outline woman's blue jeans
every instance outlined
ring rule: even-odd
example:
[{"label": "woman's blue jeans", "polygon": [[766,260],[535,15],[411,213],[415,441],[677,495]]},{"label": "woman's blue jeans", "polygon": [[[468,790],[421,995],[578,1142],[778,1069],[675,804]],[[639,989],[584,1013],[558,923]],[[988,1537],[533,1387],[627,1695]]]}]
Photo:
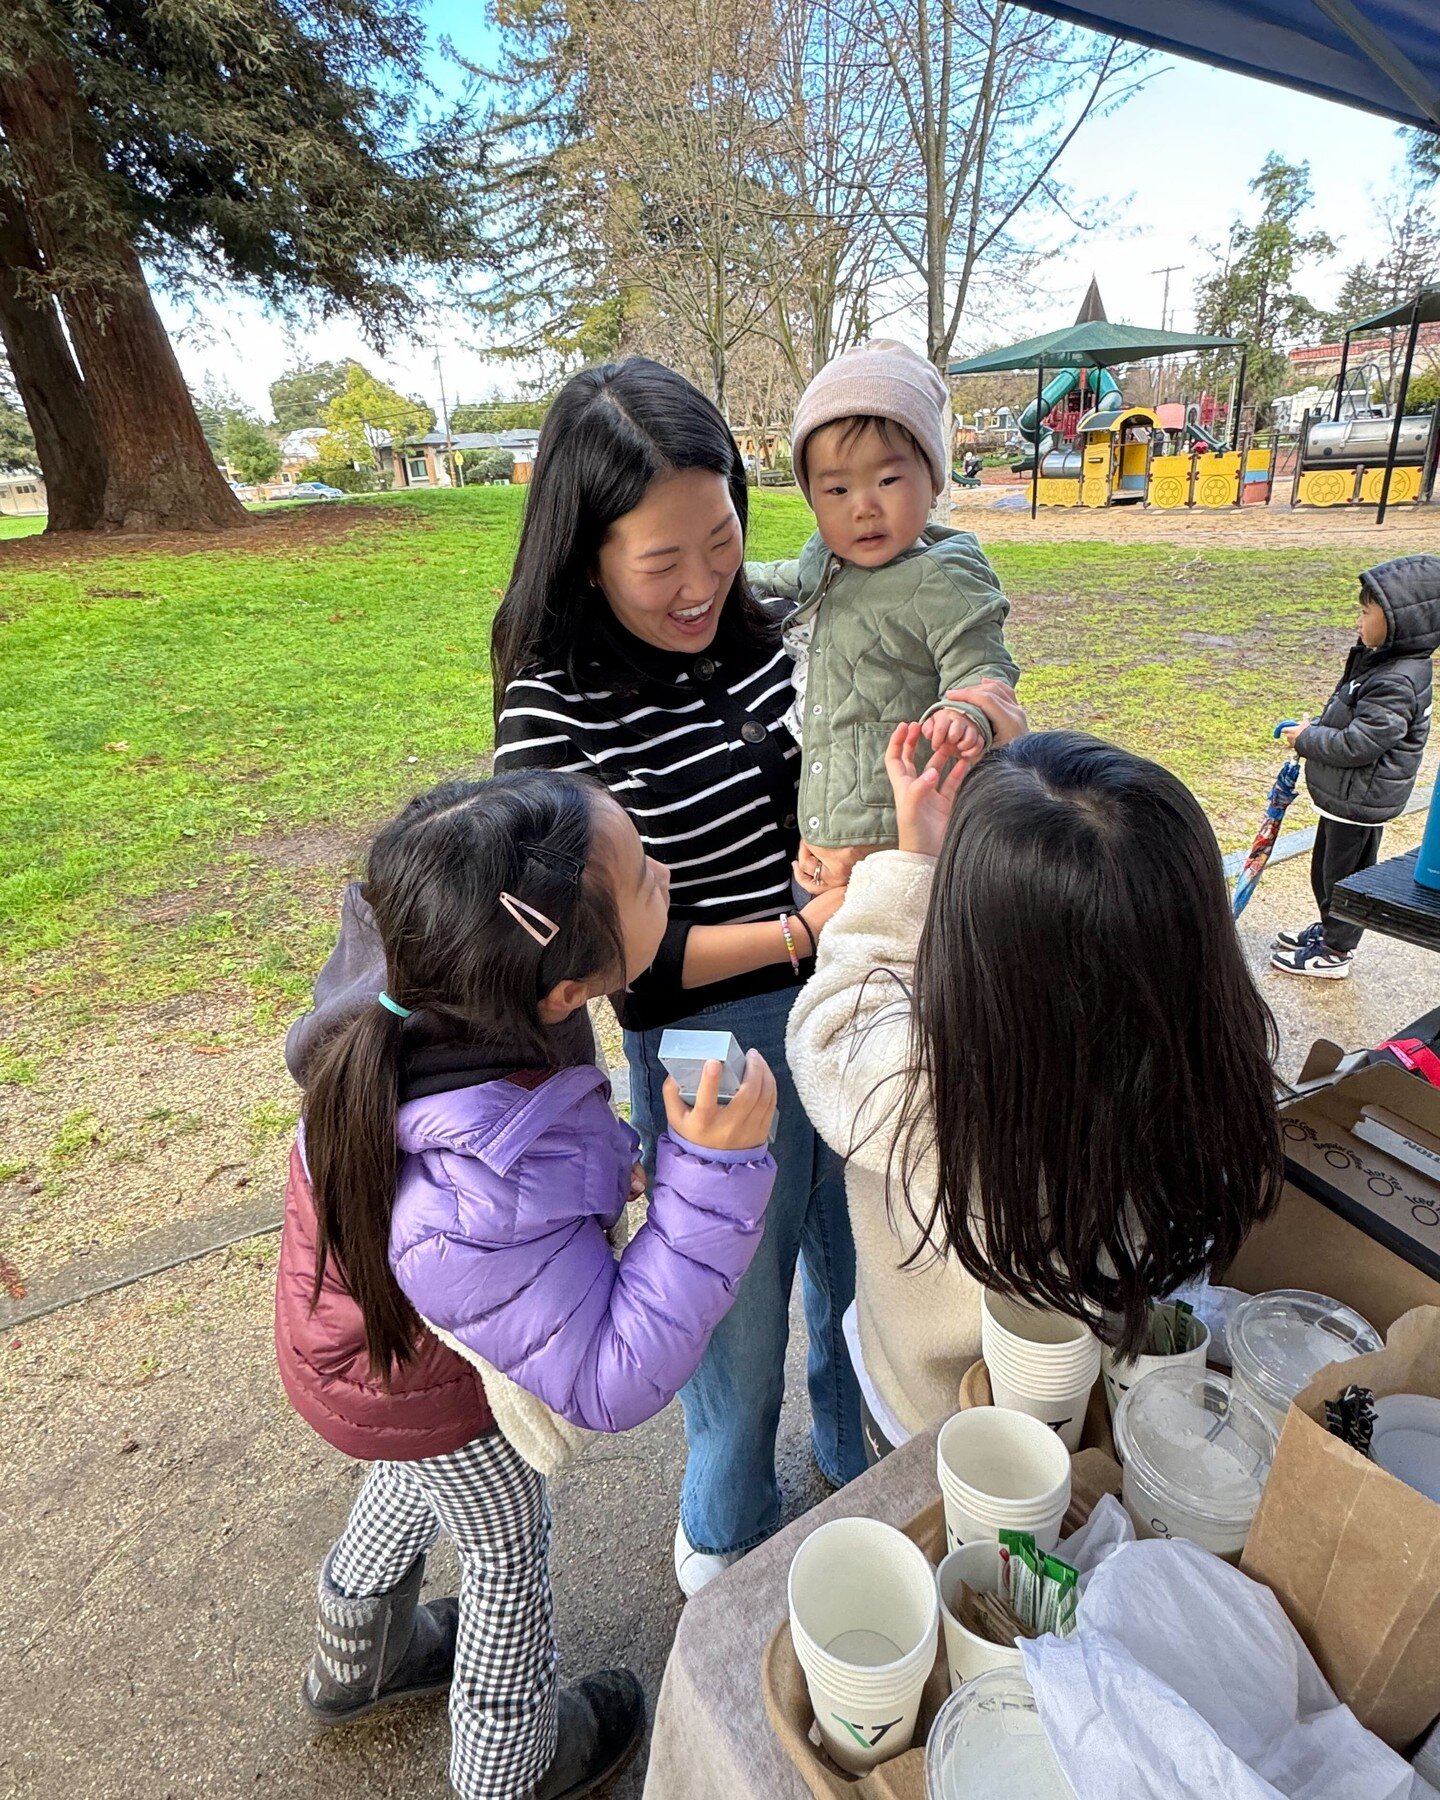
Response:
[{"label": "woman's blue jeans", "polygon": [[[855,1293],[855,1255],[845,1198],[842,1162],[816,1134],[798,1098],[785,1058],[785,1029],[796,989],[784,990],[719,1006],[675,1023],[678,1028],[732,1032],[744,1049],[757,1048],[775,1073],[778,1088],[777,1175],[760,1247],[740,1286],[734,1306],[716,1330],[695,1374],[681,1392],[689,1452],[679,1508],[686,1537],[695,1549],[710,1553],[747,1550],[775,1531],[781,1515],[774,1448],[783,1395],[791,1289],[799,1260],[809,1345],[807,1373],[814,1451],[821,1471],[834,1486],[843,1485],[866,1469],[858,1386],[843,1338],[842,1318]],[[632,1121],[644,1141],[647,1167],[652,1168],[656,1135],[666,1127],[659,1030],[624,1033],[632,1085]]]}]

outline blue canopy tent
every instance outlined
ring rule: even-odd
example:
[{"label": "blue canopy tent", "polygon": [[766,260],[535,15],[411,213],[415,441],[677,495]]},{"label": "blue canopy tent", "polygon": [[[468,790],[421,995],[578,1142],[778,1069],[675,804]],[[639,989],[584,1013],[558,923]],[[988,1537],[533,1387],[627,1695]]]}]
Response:
[{"label": "blue canopy tent", "polygon": [[1440,131],[1440,36],[1436,0],[1163,0],[1017,0],[1021,5],[1072,23],[1379,114],[1411,127]]}]

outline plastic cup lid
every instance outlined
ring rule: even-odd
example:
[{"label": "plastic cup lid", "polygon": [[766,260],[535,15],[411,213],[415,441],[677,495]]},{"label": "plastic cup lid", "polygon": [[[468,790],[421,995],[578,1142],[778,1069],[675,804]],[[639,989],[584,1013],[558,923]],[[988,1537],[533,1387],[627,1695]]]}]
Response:
[{"label": "plastic cup lid", "polygon": [[1226,1377],[1192,1365],[1157,1369],[1146,1374],[1127,1391],[1116,1413],[1113,1430],[1122,1460],[1153,1493],[1196,1518],[1221,1526],[1248,1519],[1254,1512],[1271,1465],[1277,1436],[1273,1422]]},{"label": "plastic cup lid", "polygon": [[1234,1371],[1270,1405],[1282,1412],[1326,1365],[1381,1349],[1381,1337],[1357,1311],[1327,1296],[1309,1291],[1281,1289],[1255,1296],[1240,1304],[1227,1333]]},{"label": "plastic cup lid", "polygon": [[1061,1800],[1073,1800],[1073,1792],[1048,1745],[1028,1680],[1018,1668],[997,1668],[981,1674],[953,1693],[937,1713],[926,1745],[926,1800]]}]

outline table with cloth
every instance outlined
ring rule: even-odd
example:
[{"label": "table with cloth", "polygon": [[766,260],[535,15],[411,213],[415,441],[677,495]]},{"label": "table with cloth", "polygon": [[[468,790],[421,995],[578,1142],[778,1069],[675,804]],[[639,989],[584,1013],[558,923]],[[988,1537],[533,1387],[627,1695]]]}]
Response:
[{"label": "table with cloth", "polygon": [[761,1655],[776,1626],[788,1616],[787,1579],[791,1559],[804,1538],[829,1519],[864,1515],[903,1527],[937,1498],[935,1428],[918,1435],[849,1485],[778,1533],[686,1604],[670,1655],[656,1708],[644,1800],[810,1800],[809,1789],[783,1751],[766,1716],[760,1678]]}]

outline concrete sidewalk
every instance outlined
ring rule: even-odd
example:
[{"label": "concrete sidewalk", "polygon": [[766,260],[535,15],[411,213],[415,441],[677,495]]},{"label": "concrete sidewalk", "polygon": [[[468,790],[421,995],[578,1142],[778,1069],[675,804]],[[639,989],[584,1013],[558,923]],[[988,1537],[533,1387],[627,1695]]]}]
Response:
[{"label": "concrete sidewalk", "polygon": [[[165,1800],[218,1795],[414,1800],[443,1796],[448,1731],[442,1706],[420,1706],[317,1737],[301,1712],[295,1691],[310,1645],[314,1569],[343,1520],[362,1470],[328,1449],[288,1410],[274,1374],[270,1329],[276,1239],[268,1236],[22,1326],[0,1336],[0,1399],[6,1430],[0,1481],[0,1545],[7,1577],[0,1591],[0,1792],[35,1800]],[[556,1486],[554,1574],[565,1672],[623,1661],[640,1674],[653,1701],[680,1606],[670,1565],[683,1444],[676,1406],[645,1427],[597,1448]],[[1283,1029],[1282,1072],[1293,1075],[1313,1037],[1327,1035],[1348,1046],[1377,1041],[1440,999],[1440,960],[1372,934],[1360,949],[1353,981],[1318,984],[1264,974],[1260,978]],[[1303,860],[1272,869],[1242,921],[1242,939],[1258,971],[1275,925],[1313,917]],[[809,1455],[799,1326],[780,1445],[788,1514],[814,1503],[824,1491]],[[436,1590],[453,1583],[453,1561],[443,1547],[431,1561]],[[643,1785],[640,1763],[612,1791],[633,1800]],[[1386,836],[1390,853],[1416,841],[1418,821]]]}]

